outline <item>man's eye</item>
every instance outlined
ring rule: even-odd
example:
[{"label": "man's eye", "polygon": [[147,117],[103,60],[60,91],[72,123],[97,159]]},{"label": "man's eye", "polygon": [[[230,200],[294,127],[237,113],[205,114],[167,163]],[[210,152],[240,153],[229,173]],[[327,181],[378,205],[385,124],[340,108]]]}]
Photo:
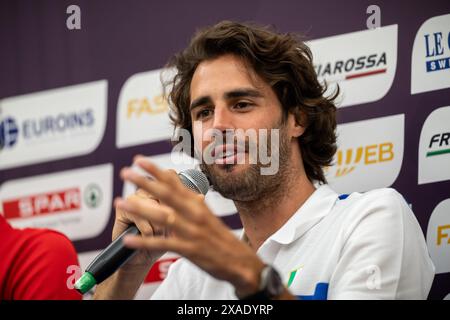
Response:
[{"label": "man's eye", "polygon": [[201,119],[206,117],[210,115],[211,114],[211,110],[207,109],[203,109],[205,110],[202,110],[198,112],[196,117],[198,118],[196,119]]},{"label": "man's eye", "polygon": [[238,109],[243,109],[251,105],[249,104],[251,103],[245,102],[239,102],[235,104],[235,108]]}]

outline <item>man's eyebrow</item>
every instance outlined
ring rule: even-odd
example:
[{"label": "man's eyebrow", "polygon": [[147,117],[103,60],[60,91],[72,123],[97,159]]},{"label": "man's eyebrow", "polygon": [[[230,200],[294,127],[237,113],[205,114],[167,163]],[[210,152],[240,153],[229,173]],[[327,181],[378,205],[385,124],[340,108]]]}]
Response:
[{"label": "man's eyebrow", "polygon": [[[224,98],[227,100],[246,97],[254,97],[256,98],[263,97],[263,94],[257,90],[250,88],[244,88],[240,89],[237,89],[224,93]],[[203,96],[196,99],[191,103],[190,108],[191,112],[194,108],[207,104],[212,104],[212,100],[210,96]]]},{"label": "man's eyebrow", "polygon": [[227,99],[232,99],[246,97],[254,97],[256,98],[263,97],[263,94],[257,90],[250,88],[241,88],[243,89],[238,89],[227,92],[224,94],[224,98]]},{"label": "man's eyebrow", "polygon": [[191,112],[194,108],[201,106],[201,105],[210,104],[212,103],[212,99],[208,96],[204,96],[196,99],[191,103],[190,108]]}]

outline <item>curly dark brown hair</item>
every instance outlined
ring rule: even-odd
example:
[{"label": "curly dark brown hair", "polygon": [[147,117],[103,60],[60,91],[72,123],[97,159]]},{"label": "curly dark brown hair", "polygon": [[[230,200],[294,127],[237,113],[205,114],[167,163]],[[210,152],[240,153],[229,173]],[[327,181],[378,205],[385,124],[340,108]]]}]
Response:
[{"label": "curly dark brown hair", "polygon": [[202,61],[214,59],[226,54],[233,54],[240,57],[265,81],[269,84],[276,94],[283,107],[284,117],[290,112],[295,116],[297,122],[305,127],[305,131],[298,139],[306,174],[309,180],[321,183],[326,183],[323,167],[331,165],[332,160],[336,150],[336,107],[334,102],[339,93],[339,87],[331,97],[324,97],[326,85],[322,86],[319,82],[312,61],[312,53],[299,35],[289,33],[285,34],[278,33],[270,27],[259,26],[252,23],[245,24],[228,21],[223,21],[213,26],[201,30],[197,32],[186,49],[174,56],[167,64],[166,68],[175,68],[177,74],[168,82],[164,83],[165,91],[169,86],[171,90],[168,97],[171,107],[170,117],[175,127],[188,129],[193,140],[192,125],[189,107],[190,103],[190,84],[194,73],[197,67]]}]

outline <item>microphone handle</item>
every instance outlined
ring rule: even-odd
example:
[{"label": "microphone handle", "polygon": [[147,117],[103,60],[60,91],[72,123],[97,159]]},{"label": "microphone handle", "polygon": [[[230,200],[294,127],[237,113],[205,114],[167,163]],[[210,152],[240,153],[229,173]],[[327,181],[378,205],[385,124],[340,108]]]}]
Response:
[{"label": "microphone handle", "polygon": [[125,235],[140,235],[140,231],[138,229],[135,225],[131,225],[117,238],[106,248],[105,248],[101,254],[96,257],[86,269],[86,271],[91,273],[94,276],[98,283],[100,283],[106,279],[136,254],[138,250],[128,248],[124,246],[122,240]]},{"label": "microphone handle", "polygon": [[130,259],[139,251],[137,250],[128,248],[124,245],[122,240],[125,235],[138,235],[141,233],[135,225],[130,225],[126,230],[109,245],[90,263],[82,277],[75,283],[75,287],[82,295],[88,291],[96,284],[100,283],[110,276]]}]

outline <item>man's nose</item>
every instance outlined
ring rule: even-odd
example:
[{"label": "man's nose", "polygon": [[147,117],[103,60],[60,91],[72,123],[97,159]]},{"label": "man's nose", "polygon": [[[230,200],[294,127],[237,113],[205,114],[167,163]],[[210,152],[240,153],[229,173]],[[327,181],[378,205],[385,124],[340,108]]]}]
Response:
[{"label": "man's nose", "polygon": [[225,106],[216,106],[214,112],[213,125],[213,129],[223,132],[234,129],[233,122],[232,112]]}]

